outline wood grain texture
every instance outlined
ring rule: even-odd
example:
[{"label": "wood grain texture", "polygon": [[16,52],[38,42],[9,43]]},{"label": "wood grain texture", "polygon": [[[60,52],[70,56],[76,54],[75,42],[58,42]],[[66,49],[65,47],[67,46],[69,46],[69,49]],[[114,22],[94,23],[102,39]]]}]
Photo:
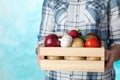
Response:
[{"label": "wood grain texture", "polygon": [[104,48],[76,48],[68,47],[64,48],[58,47],[41,47],[40,50],[40,55],[53,56],[91,56],[95,57],[93,56],[100,57],[104,57],[104,50],[105,52]]},{"label": "wood grain texture", "polygon": [[41,64],[40,62],[41,66],[40,64],[42,70],[55,70],[70,71],[80,71],[95,72],[104,72],[104,56],[105,58],[104,52],[104,50],[105,52],[104,47],[98,48],[76,48],[68,47],[64,48],[58,47],[40,47],[40,55],[38,56],[78,56],[89,57],[87,56],[92,57],[99,57],[102,59],[98,60],[91,61],[87,60],[63,60],[65,59],[61,60],[53,60],[45,59],[41,59]]}]

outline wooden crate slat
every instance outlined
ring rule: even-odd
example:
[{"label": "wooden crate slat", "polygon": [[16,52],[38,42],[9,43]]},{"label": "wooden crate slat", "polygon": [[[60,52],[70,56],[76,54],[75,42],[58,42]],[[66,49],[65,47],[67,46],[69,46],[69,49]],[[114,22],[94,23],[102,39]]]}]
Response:
[{"label": "wooden crate slat", "polygon": [[46,70],[56,70],[71,71],[85,71],[89,72],[87,71],[94,72],[104,72],[104,62],[102,61],[76,61],[72,60],[74,61],[70,60],[41,60],[41,69]]},{"label": "wooden crate slat", "polygon": [[41,55],[50,56],[91,56],[95,57],[93,56],[100,57],[104,57],[104,48],[103,47],[99,48],[73,48],[69,47],[65,48],[57,47],[41,47],[40,49],[40,53]]}]

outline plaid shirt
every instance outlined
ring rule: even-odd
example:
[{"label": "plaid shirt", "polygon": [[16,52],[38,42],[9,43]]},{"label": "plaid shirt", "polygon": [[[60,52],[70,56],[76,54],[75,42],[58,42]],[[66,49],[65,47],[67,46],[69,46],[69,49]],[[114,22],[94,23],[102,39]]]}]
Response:
[{"label": "plaid shirt", "polygon": [[[68,32],[73,29],[77,29],[76,30],[80,29],[83,35],[84,35],[90,32],[94,32],[98,34],[100,36],[101,40],[106,41],[109,39],[110,43],[110,46],[114,44],[120,44],[120,4],[120,0],[44,0],[43,4],[42,15],[42,19],[41,23],[40,30],[38,37],[39,42],[43,42],[44,40],[44,36],[51,33],[56,32]],[[115,78],[115,73],[114,68],[112,68],[107,71],[103,73],[98,72],[78,72],[72,71],[68,72],[62,71],[47,71],[46,74],[46,79],[44,80],[92,80],[114,80]]]}]

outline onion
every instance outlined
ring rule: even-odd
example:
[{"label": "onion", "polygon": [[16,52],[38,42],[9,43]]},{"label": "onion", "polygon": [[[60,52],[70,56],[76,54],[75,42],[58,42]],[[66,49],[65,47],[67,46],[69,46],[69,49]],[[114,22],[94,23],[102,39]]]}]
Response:
[{"label": "onion", "polygon": [[58,36],[55,34],[50,34],[46,36],[45,37],[45,42],[44,43],[45,47],[59,47],[60,45],[60,41],[58,40]]}]

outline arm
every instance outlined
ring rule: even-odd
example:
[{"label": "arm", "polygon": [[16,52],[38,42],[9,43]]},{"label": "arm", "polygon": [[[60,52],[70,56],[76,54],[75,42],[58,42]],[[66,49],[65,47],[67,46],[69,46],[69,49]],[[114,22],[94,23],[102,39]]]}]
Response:
[{"label": "arm", "polygon": [[42,8],[42,15],[40,28],[38,38],[38,44],[36,50],[37,55],[38,54],[38,50],[40,45],[43,44],[44,40],[44,36],[46,36],[46,35],[51,33],[54,32],[55,26],[55,24],[53,12],[51,8],[50,9],[50,4],[49,0],[44,0]]},{"label": "arm", "polygon": [[43,41],[45,35],[46,36],[48,34],[52,33],[55,29],[55,23],[54,18],[53,11],[50,6],[50,1],[48,0],[44,0],[42,8],[42,15],[40,27],[38,38],[38,41],[41,42]]},{"label": "arm", "polygon": [[37,62],[40,67],[40,59],[42,59],[41,55],[40,57],[39,55],[40,53],[39,52],[40,46],[43,46],[44,39],[44,35],[45,36],[48,34],[52,33],[54,31],[55,27],[55,25],[53,13],[52,9],[50,7],[49,2],[50,4],[49,0],[44,0],[42,8],[42,15],[40,28],[38,38],[38,44],[36,50],[36,54],[38,54],[36,60],[37,58]]},{"label": "arm", "polygon": [[111,47],[110,50],[106,50],[106,70],[107,70],[111,67],[113,66],[114,61],[120,60],[120,10],[119,5],[120,7],[120,1],[118,0],[112,0],[110,1],[110,5],[109,8],[110,6],[109,11],[109,26],[110,36],[109,36],[111,41],[112,41]]}]

